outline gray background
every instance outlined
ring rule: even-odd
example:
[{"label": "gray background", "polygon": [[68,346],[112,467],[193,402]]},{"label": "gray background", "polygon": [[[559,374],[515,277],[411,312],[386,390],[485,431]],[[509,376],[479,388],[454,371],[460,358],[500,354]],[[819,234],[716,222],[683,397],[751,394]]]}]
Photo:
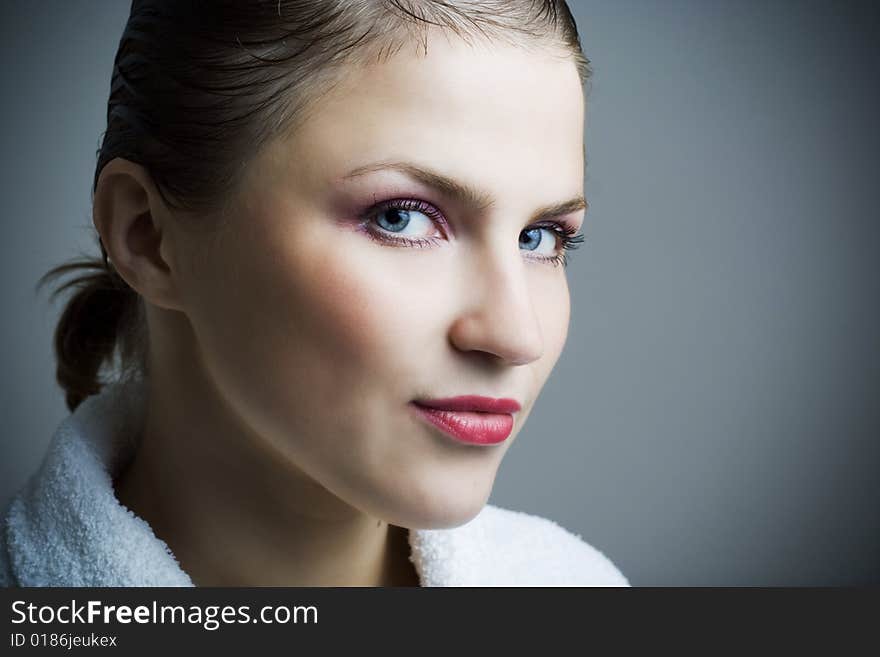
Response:
[{"label": "gray background", "polygon": [[[491,503],[552,518],[606,553],[636,585],[842,585],[880,583],[880,412],[875,398],[880,385],[878,245],[878,90],[880,22],[867,3],[607,1],[571,3],[596,74],[589,92],[586,189],[591,208],[585,228],[587,240],[571,257],[572,323],[566,348],[524,430],[502,464]],[[122,1],[2,3],[2,175],[3,362],[8,378],[1,395],[6,425],[0,438],[0,504],[4,504],[36,466],[66,408],[55,380],[50,340],[61,306],[33,293],[34,282],[51,267],[91,248],[90,187],[104,122],[113,57],[130,5]]]}]

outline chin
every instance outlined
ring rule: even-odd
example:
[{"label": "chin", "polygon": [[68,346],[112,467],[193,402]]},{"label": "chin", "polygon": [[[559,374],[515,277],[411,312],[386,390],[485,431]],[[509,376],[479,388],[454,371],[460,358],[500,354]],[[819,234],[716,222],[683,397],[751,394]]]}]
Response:
[{"label": "chin", "polygon": [[484,490],[471,490],[469,495],[459,488],[454,490],[447,489],[439,492],[433,492],[430,496],[422,498],[412,497],[397,501],[393,508],[385,509],[386,513],[381,514],[388,523],[410,529],[446,529],[460,526],[467,523],[480,513],[488,501],[492,488],[491,484]]}]

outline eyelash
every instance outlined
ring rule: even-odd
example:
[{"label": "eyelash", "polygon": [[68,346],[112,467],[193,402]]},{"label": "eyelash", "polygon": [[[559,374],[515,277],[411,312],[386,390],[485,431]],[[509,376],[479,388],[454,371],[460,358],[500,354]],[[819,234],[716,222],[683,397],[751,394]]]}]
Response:
[{"label": "eyelash", "polygon": [[[396,199],[377,203],[360,214],[359,220],[362,225],[366,224],[383,211],[391,209],[410,210],[419,211],[444,227],[448,227],[446,220],[440,212],[433,206],[423,201],[415,199]],[[567,266],[566,251],[577,249],[584,241],[585,237],[570,226],[554,222],[544,222],[527,227],[523,230],[531,230],[537,228],[546,228],[554,232],[561,243],[561,247],[557,255],[551,257],[539,256],[534,259],[549,262],[554,266]],[[436,238],[428,239],[415,239],[391,236],[384,232],[380,234],[368,229],[367,233],[369,237],[380,243],[396,243],[419,248],[431,246],[437,243]]]}]

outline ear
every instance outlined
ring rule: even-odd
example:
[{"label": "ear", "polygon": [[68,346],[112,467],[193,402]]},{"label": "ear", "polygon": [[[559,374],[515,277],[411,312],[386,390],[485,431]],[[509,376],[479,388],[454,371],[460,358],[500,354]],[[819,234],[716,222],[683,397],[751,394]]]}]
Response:
[{"label": "ear", "polygon": [[121,158],[115,158],[104,166],[99,176],[93,200],[93,222],[108,256],[119,275],[148,302],[162,308],[181,309],[178,285],[176,278],[177,271],[173,261],[173,235],[169,228],[171,216],[148,171],[142,166]]}]

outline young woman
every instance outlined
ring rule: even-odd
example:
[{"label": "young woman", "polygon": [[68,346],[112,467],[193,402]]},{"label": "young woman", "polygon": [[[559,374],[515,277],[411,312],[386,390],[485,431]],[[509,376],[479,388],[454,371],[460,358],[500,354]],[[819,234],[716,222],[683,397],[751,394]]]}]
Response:
[{"label": "young woman", "polygon": [[72,413],[57,430],[44,464],[6,510],[0,541],[0,578],[6,585],[175,586],[627,585],[627,580],[601,552],[550,520],[487,505],[498,467],[527,418],[565,343],[570,313],[564,253],[582,240],[584,83],[590,73],[573,18],[563,1],[308,0],[195,3],[135,0],[116,56],[104,138],[95,175],[92,213],[103,259],[58,266],[46,278],[82,269],[83,275],[59,288],[75,291],[56,329],[57,374]]}]

